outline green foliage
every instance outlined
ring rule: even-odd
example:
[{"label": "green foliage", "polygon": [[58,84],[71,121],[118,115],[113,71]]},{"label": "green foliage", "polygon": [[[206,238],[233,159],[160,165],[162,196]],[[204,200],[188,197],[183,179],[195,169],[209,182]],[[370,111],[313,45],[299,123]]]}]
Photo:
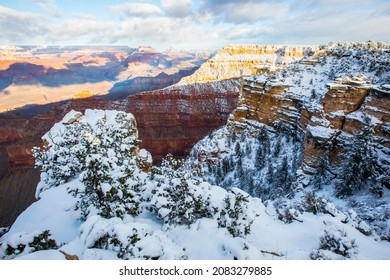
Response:
[{"label": "green foliage", "polygon": [[310,258],[314,260],[331,259],[339,257],[346,258],[352,258],[357,252],[358,246],[354,240],[350,240],[345,232],[339,229],[326,229],[323,236],[320,239],[320,244],[318,249],[312,253],[311,252]]},{"label": "green foliage", "polygon": [[[96,219],[87,220],[85,227],[83,229],[82,236],[85,240],[88,248],[102,249],[115,252],[118,258],[127,260],[130,259],[151,259],[155,260],[160,259],[187,259],[184,248],[180,248],[174,244],[170,237],[163,232],[159,230],[154,231],[151,227],[145,224],[134,222],[130,222],[126,223],[121,220],[116,220],[116,218],[107,219],[101,218]],[[98,231],[94,231],[97,227]]]},{"label": "green foliage", "polygon": [[218,218],[218,226],[227,228],[231,235],[235,237],[242,236],[249,234],[250,232],[251,221],[245,216],[246,211],[246,203],[248,203],[247,197],[239,193],[235,195],[228,195],[224,200],[224,207],[220,211]]},{"label": "green foliage", "polygon": [[27,254],[32,253],[38,251],[53,249],[58,249],[59,247],[56,241],[50,238],[51,234],[49,230],[46,230],[38,234],[34,234],[18,233],[6,240],[2,243],[0,243],[0,247],[4,252],[6,256],[10,257],[14,257],[21,254]]},{"label": "green foliage", "polygon": [[225,192],[225,197],[220,198],[221,200],[219,204],[212,201],[212,190],[209,184],[201,181],[189,173],[187,168],[180,167],[180,161],[174,160],[170,155],[163,160],[160,168],[156,171],[154,176],[155,186],[152,191],[153,194],[149,200],[149,210],[156,214],[158,218],[170,225],[189,225],[202,218],[212,218],[218,220],[218,225],[227,229],[234,236],[241,236],[249,233],[253,218],[248,217],[248,202],[249,196],[240,192],[236,193],[230,192]]},{"label": "green foliage", "polygon": [[121,217],[126,213],[134,215],[138,215],[140,206],[139,185],[137,181],[132,179],[135,172],[139,172],[136,166],[135,152],[138,148],[137,130],[133,123],[133,117],[123,112],[115,112],[115,123],[107,121],[106,117],[97,120],[94,126],[87,122],[74,122],[62,127],[62,135],[55,135],[51,132],[48,133],[48,144],[43,150],[35,149],[36,165],[42,168],[42,180],[45,188],[54,187],[70,180],[78,175],[79,180],[84,184],[84,188],[69,191],[80,199],[76,208],[81,210],[81,219],[85,220],[90,213],[97,214],[107,218],[116,216]]},{"label": "green foliage", "polygon": [[29,243],[29,247],[32,248],[32,251],[37,251],[53,249],[57,249],[59,247],[58,246],[55,240],[50,238],[51,234],[49,230],[45,230],[37,236],[34,236],[33,242]]},{"label": "green foliage", "polygon": [[347,146],[341,169],[341,174],[339,183],[336,186],[336,195],[340,197],[350,196],[358,190],[370,189],[381,196],[382,191],[378,179],[380,176],[379,171],[380,169],[373,141],[373,129],[371,126],[367,125],[360,133],[355,136],[351,144]]},{"label": "green foliage", "polygon": [[187,172],[187,168],[181,167],[182,161],[175,160],[171,155],[169,155],[163,159],[161,166],[154,172],[159,175],[154,177],[156,183],[156,187],[153,191],[153,196],[150,202],[151,204],[150,209],[157,214],[158,218],[169,224],[190,224],[202,217],[212,217],[212,213],[210,212],[208,198],[204,197],[199,186],[199,181],[192,174]]}]

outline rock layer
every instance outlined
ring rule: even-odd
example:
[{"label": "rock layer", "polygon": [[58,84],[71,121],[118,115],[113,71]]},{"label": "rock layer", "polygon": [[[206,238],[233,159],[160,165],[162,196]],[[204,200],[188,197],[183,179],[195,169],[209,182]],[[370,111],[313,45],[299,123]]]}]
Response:
[{"label": "rock layer", "polygon": [[[386,46],[371,51],[365,46],[350,51],[348,46],[342,46],[336,50],[329,49],[321,54],[317,53],[289,66],[286,71],[278,71],[274,77],[265,74],[244,79],[241,86],[241,92],[238,107],[233,113],[228,123],[228,129],[241,130],[249,126],[256,126],[256,123],[262,123],[277,129],[279,125],[287,126],[289,131],[301,131],[304,135],[302,171],[307,174],[315,174],[321,157],[326,153],[330,166],[337,166],[342,159],[345,145],[351,142],[355,135],[359,134],[366,126],[372,126],[374,130],[373,140],[382,170],[390,170],[390,92],[387,85],[380,84],[389,80],[388,71],[377,71],[384,65],[382,61],[387,59],[387,51],[390,47]],[[368,69],[361,57],[375,55],[380,54],[377,64]],[[354,68],[346,68],[345,63],[354,64]],[[344,76],[334,77],[335,73],[343,73]],[[361,73],[355,76],[344,73]],[[373,80],[380,83],[373,85]]]}]

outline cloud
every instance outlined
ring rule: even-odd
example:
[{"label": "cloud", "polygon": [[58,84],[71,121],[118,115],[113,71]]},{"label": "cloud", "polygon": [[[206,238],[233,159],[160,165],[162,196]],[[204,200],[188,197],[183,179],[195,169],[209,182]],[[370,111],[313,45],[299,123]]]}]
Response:
[{"label": "cloud", "polygon": [[46,40],[53,42],[62,42],[78,40],[83,41],[90,44],[105,44],[110,37],[117,24],[113,22],[104,22],[93,18],[80,15],[79,17],[66,19],[62,23],[54,25],[50,25],[47,29]]},{"label": "cloud", "polygon": [[168,16],[175,17],[186,17],[191,14],[192,8],[192,0],[183,0],[179,1],[175,0],[161,0],[161,4]]},{"label": "cloud", "polygon": [[215,26],[211,25],[207,26],[194,23],[191,17],[182,18],[166,17],[152,17],[148,18],[130,18],[122,22],[121,27],[116,29],[110,37],[113,43],[120,44],[125,43],[130,44],[135,46],[148,44],[160,48],[167,48],[171,47],[188,49],[211,48],[209,49],[215,48],[216,42],[220,48],[222,46],[221,41],[228,30],[222,26]]},{"label": "cloud", "polygon": [[123,19],[134,16],[139,17],[143,17],[158,16],[163,14],[161,10],[158,6],[152,4],[146,3],[124,3],[122,4],[114,5],[110,7],[111,11],[116,15],[117,15],[122,19]]},{"label": "cloud", "polygon": [[[229,43],[279,44],[320,44],[332,41],[365,41],[370,39],[390,42],[390,35],[387,28],[390,24],[390,3],[377,0],[336,1],[314,0],[265,1],[243,0],[239,2],[231,0],[218,1],[214,0],[204,1],[200,3],[188,0],[178,1],[161,0],[161,8],[156,5],[144,2],[128,3],[109,7],[115,17],[103,19],[97,15],[73,12],[58,19],[48,14],[24,12],[5,7],[0,5],[0,43],[7,44],[112,44],[152,45],[158,48],[172,47],[192,49],[201,48],[220,48]],[[31,0],[38,4],[54,3],[48,0]]]},{"label": "cloud", "polygon": [[285,17],[269,24],[265,36],[271,41],[276,41],[284,43],[306,44],[311,43],[311,44],[326,43],[330,41],[365,41],[371,39],[385,41],[390,41],[390,35],[387,27],[390,26],[390,15],[382,12],[390,8],[390,3],[384,3],[373,5],[373,1],[366,0],[341,2],[335,1],[324,1],[302,1],[308,6],[298,7]]},{"label": "cloud", "polygon": [[7,44],[17,44],[24,43],[27,38],[33,38],[45,32],[45,22],[46,18],[44,16],[28,12],[17,11],[0,5],[0,42]]},{"label": "cloud", "polygon": [[201,6],[204,11],[210,12],[217,17],[217,20],[221,20],[225,22],[238,24],[243,23],[252,23],[261,20],[271,19],[275,18],[282,17],[289,11],[289,4],[279,1],[265,1],[247,0],[243,0],[239,2],[231,0],[222,1],[214,0],[208,1],[203,1]]},{"label": "cloud", "polygon": [[225,18],[227,22],[239,23],[248,22],[254,22],[259,20],[283,17],[289,10],[288,5],[280,3],[245,3],[238,6],[231,5],[225,13]]},{"label": "cloud", "polygon": [[49,16],[56,17],[61,17],[61,13],[59,9],[55,4],[53,0],[29,0],[32,2],[36,3],[40,9],[41,9],[46,12]]}]

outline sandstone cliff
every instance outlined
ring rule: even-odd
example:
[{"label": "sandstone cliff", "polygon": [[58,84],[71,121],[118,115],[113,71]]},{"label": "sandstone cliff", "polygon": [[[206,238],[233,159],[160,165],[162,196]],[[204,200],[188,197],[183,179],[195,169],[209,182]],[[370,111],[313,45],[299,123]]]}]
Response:
[{"label": "sandstone cliff", "polygon": [[212,81],[224,80],[233,78],[237,78],[245,76],[249,76],[269,69],[273,70],[284,66],[301,58],[305,52],[309,51],[311,48],[295,47],[286,47],[267,45],[229,45],[216,53],[213,57],[204,63],[193,75],[184,78],[177,84],[182,85],[188,85],[196,83],[206,83]]},{"label": "sandstone cliff", "polygon": [[[214,183],[230,186],[236,186],[265,199],[279,195],[278,192],[291,193],[291,188],[316,184],[330,184],[334,187],[338,183],[342,184],[341,172],[348,164],[348,152],[353,150],[353,146],[362,133],[372,130],[372,134],[366,136],[371,140],[361,149],[369,149],[375,170],[376,178],[370,177],[378,189],[389,186],[390,162],[389,106],[390,98],[389,92],[390,70],[388,63],[390,45],[381,43],[376,44],[368,43],[349,43],[322,47],[305,56],[299,61],[271,74],[264,73],[243,79],[237,108],[230,116],[226,126],[198,143],[192,152],[193,157],[209,163],[206,169],[210,180]],[[234,164],[238,157],[242,159],[239,164]],[[322,181],[318,177],[328,178]]]}]

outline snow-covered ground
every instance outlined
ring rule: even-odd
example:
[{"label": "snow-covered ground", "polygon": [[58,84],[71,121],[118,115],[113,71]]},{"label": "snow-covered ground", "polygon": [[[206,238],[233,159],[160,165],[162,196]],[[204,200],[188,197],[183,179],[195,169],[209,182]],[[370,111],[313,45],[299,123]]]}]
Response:
[{"label": "snow-covered ground", "polygon": [[[375,232],[363,232],[369,227],[358,221],[353,211],[342,211],[331,201],[324,198],[327,193],[312,195],[298,194],[295,200],[277,200],[263,204],[261,199],[252,197],[243,191],[234,187],[228,190],[203,181],[196,172],[196,167],[186,166],[177,168],[177,161],[169,157],[160,167],[154,167],[151,173],[145,173],[130,161],[137,155],[131,153],[138,143],[133,141],[128,151],[120,145],[112,145],[112,134],[126,142],[135,135],[136,131],[124,126],[133,120],[131,115],[113,111],[99,111],[87,110],[84,116],[74,111],[69,114],[45,136],[51,139],[46,156],[60,149],[64,158],[51,162],[41,162],[44,170],[38,194],[39,199],[20,215],[8,231],[0,237],[0,259],[61,259],[68,258],[91,259],[211,259],[219,260],[250,259],[390,259],[390,242],[381,240]],[[76,156],[72,158],[78,166],[75,176],[69,176],[68,169],[55,169],[56,164],[71,156],[65,151],[77,147],[82,152],[89,147],[91,159],[84,161]],[[94,161],[102,162],[101,168],[94,169],[101,177],[85,178]],[[129,170],[112,170],[119,161],[130,162]],[[103,201],[87,191],[92,187],[104,197]],[[389,202],[389,192],[385,192],[383,200]],[[132,210],[132,214],[119,211],[124,208]],[[105,177],[106,173],[116,178]],[[109,182],[113,188],[106,188]]]},{"label": "snow-covered ground", "polygon": [[[118,218],[104,219],[98,216],[91,216],[84,222],[79,221],[74,210],[75,198],[66,191],[70,186],[80,182],[72,181],[66,184],[48,190],[43,193],[41,199],[29,207],[15,222],[8,233],[0,239],[2,243],[1,249],[5,250],[7,245],[14,246],[31,242],[35,233],[39,233],[45,230],[50,230],[51,238],[55,240],[59,248],[32,252],[28,252],[10,256],[2,256],[6,259],[12,258],[19,259],[65,259],[60,250],[72,255],[76,255],[81,259],[118,259],[117,250],[113,248],[101,249],[92,247],[98,237],[107,232],[115,232],[124,243],[136,230],[142,239],[134,244],[138,251],[133,257],[129,252],[128,257],[133,258],[148,255],[152,256],[159,255],[163,259],[250,259],[309,259],[310,255],[317,250],[320,244],[320,239],[326,231],[337,234],[341,232],[346,233],[343,242],[347,243],[354,239],[357,248],[351,251],[351,259],[390,259],[390,242],[376,240],[375,236],[367,236],[356,229],[354,221],[345,223],[346,215],[338,212],[334,217],[329,214],[320,213],[316,215],[306,212],[300,215],[297,220],[287,224],[279,220],[272,203],[266,208],[258,198],[252,202],[260,215],[254,220],[249,234],[244,237],[233,237],[226,228],[220,228],[215,220],[211,218],[201,218],[189,226],[185,225],[168,226],[146,210],[137,217],[126,216],[122,219]],[[326,251],[329,257],[343,260],[343,256]],[[217,191],[218,187],[211,187]]]}]

